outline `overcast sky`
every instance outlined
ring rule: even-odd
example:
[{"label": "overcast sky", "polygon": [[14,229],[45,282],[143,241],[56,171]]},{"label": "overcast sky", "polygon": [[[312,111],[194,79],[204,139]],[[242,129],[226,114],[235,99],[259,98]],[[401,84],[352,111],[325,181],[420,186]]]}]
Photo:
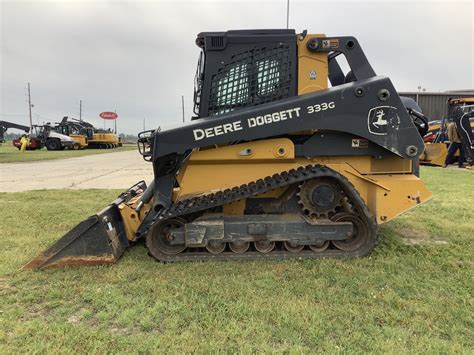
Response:
[{"label": "overcast sky", "polygon": [[[46,121],[58,121],[64,116],[79,117],[79,99],[84,100],[83,118],[104,126],[98,114],[103,111],[116,110],[119,116],[118,125],[120,132],[135,134],[142,130],[145,116],[147,129],[181,122],[181,95],[185,95],[186,119],[191,117],[194,73],[199,50],[194,43],[196,34],[202,31],[222,31],[230,29],[286,28],[286,0],[262,1],[41,1],[0,1],[1,42],[0,83],[0,119],[28,124],[28,107],[25,97],[27,82],[31,83],[34,123]],[[324,33],[331,36],[352,35],[357,37],[376,72],[390,77],[399,91],[416,91],[419,85],[430,91],[474,89],[474,2],[389,1],[302,1],[290,0],[290,27],[300,32],[307,28],[309,33]]]}]

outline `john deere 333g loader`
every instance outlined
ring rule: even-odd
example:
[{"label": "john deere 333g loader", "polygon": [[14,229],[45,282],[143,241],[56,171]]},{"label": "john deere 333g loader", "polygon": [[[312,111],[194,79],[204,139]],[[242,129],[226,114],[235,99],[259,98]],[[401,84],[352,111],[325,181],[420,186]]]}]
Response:
[{"label": "john deere 333g loader", "polygon": [[[25,266],[29,268],[44,268],[68,265],[95,265],[115,262],[129,246],[143,238],[151,256],[162,261],[360,257],[369,254],[376,244],[378,226],[429,199],[431,194],[418,177],[418,158],[425,148],[418,129],[423,126],[408,108],[409,101],[399,97],[389,78],[376,75],[356,39],[352,37],[326,37],[322,35],[296,34],[294,30],[240,30],[236,31],[199,33],[196,43],[201,50],[195,80],[194,113],[192,121],[177,128],[143,132],[139,136],[140,153],[153,165],[155,179],[150,185],[140,182],[122,194],[102,211],[79,224],[56,243]],[[345,74],[335,58],[344,55],[351,70]]]}]

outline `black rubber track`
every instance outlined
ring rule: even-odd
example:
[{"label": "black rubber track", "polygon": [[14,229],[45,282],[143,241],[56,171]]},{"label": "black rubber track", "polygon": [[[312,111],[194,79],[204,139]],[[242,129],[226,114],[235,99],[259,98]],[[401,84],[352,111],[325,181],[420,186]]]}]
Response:
[{"label": "black rubber track", "polygon": [[[147,247],[151,256],[160,261],[167,262],[207,260],[248,260],[271,259],[310,259],[333,258],[354,258],[366,256],[372,251],[375,246],[377,237],[377,223],[357,191],[347,178],[326,166],[316,165],[309,165],[297,169],[293,169],[243,185],[215,193],[183,200],[178,202],[166,210],[156,215],[152,223],[147,230]],[[366,243],[356,250],[348,252],[340,250],[329,249],[322,252],[318,252],[306,249],[297,253],[276,249],[268,253],[262,253],[254,251],[250,251],[240,254],[225,251],[219,254],[211,254],[203,248],[193,249],[189,248],[177,255],[167,255],[152,247],[151,239],[154,235],[150,231],[155,223],[160,223],[168,219],[206,210],[266,192],[278,188],[302,182],[306,180],[320,177],[328,177],[336,179],[339,183],[353,206],[356,214],[368,225],[369,235]]]}]

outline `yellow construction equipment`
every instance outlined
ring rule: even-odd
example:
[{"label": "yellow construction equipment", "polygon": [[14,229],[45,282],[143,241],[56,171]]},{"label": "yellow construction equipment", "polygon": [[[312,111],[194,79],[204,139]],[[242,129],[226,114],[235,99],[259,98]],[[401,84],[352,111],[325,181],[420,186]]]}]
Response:
[{"label": "yellow construction equipment", "polygon": [[107,148],[105,149],[115,148],[121,146],[121,142],[119,136],[115,133],[99,129],[94,131],[92,139],[89,141],[92,147],[93,146],[99,148]]},{"label": "yellow construction equipment", "polygon": [[109,130],[101,129],[96,128],[90,123],[80,119],[71,118],[66,116],[64,116],[61,122],[57,123],[56,128],[60,133],[65,134],[73,138],[75,142],[74,149],[95,148],[108,149],[123,146],[119,136],[115,133]]},{"label": "yellow construction equipment", "polygon": [[[130,188],[100,212],[82,222],[28,264],[24,268],[45,268],[75,265],[92,265],[114,263],[136,240],[145,239],[149,254],[160,261],[231,260],[325,258],[349,258],[367,256],[376,245],[378,226],[430,199],[431,194],[420,179],[417,161],[425,148],[420,133],[427,130],[414,100],[399,97],[389,78],[375,74],[355,37],[329,37],[286,30],[241,30],[237,31],[199,33],[196,43],[201,50],[195,80],[194,115],[191,122],[178,127],[141,132],[138,141],[140,153],[153,165],[155,179],[148,185],[142,181]],[[335,58],[344,55],[351,69],[345,74]]]},{"label": "yellow construction equipment", "polygon": [[425,143],[425,149],[423,153],[420,157],[420,164],[425,165],[442,166],[444,165],[448,150],[448,145],[445,143]]},{"label": "yellow construction equipment", "polygon": [[[447,130],[448,124],[457,120],[455,123],[458,136],[461,137],[462,146],[468,159],[468,168],[472,165],[472,160],[471,156],[473,147],[472,138],[474,127],[474,98],[451,98],[447,101],[448,113],[441,121],[436,121],[430,122],[428,132],[424,135],[425,147],[425,151],[420,157],[420,163],[424,165],[441,166],[445,165],[448,149],[450,143],[447,136]],[[459,151],[454,156],[456,161],[459,156]]]}]

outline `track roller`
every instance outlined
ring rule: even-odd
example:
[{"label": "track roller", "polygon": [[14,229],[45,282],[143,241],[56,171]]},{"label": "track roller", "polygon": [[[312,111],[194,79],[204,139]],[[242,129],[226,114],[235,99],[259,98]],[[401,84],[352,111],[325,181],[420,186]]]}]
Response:
[{"label": "track roller", "polygon": [[254,246],[257,251],[265,254],[271,252],[275,247],[275,243],[274,241],[266,240],[261,240],[263,241],[258,241],[254,242]]},{"label": "track roller", "polygon": [[249,248],[250,244],[249,242],[232,242],[228,244],[231,251],[237,254],[241,254],[246,252]]},{"label": "track roller", "polygon": [[215,240],[211,240],[206,247],[206,250],[212,254],[218,254],[222,253],[225,249],[226,247],[226,243],[224,242],[219,241]]},{"label": "track roller", "polygon": [[304,245],[298,245],[298,244],[291,241],[285,241],[283,244],[286,250],[292,253],[297,253],[301,252],[304,248]]}]

